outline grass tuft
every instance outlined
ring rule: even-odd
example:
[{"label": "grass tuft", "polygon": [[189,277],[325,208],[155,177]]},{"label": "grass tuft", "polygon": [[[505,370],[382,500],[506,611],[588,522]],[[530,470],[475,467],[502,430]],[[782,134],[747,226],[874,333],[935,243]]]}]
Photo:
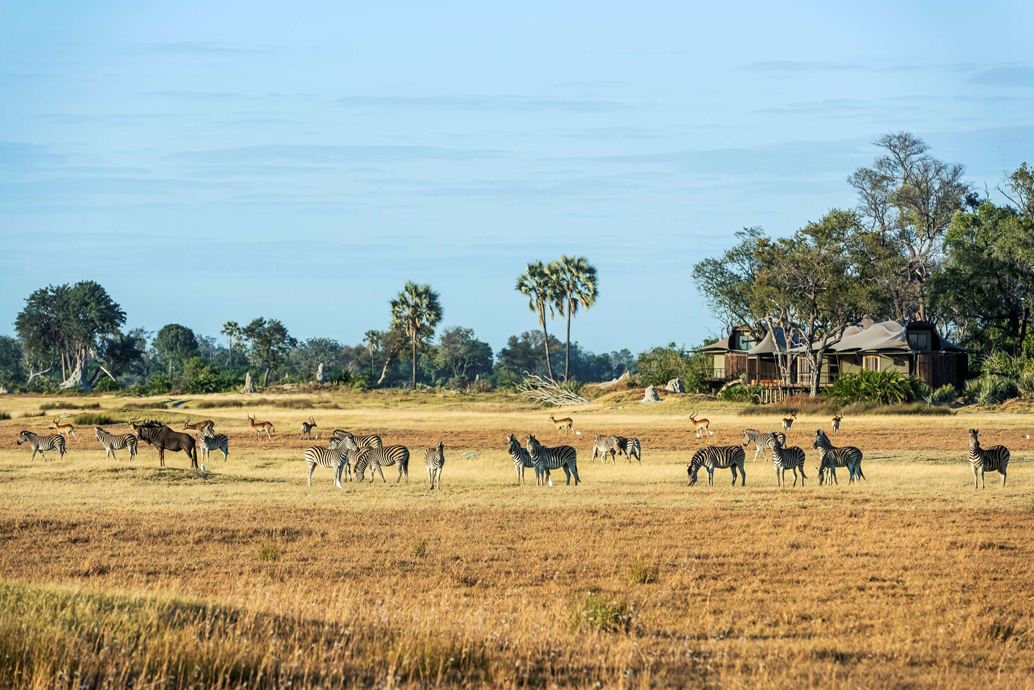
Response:
[{"label": "grass tuft", "polygon": [[608,594],[596,591],[587,593],[583,599],[575,603],[571,609],[571,626],[575,631],[584,630],[601,633],[626,632],[630,631],[632,620],[632,607],[624,600]]},{"label": "grass tuft", "polygon": [[44,403],[39,406],[40,411],[57,410],[92,410],[101,409],[100,403],[74,403],[57,401],[55,402]]},{"label": "grass tuft", "polygon": [[259,546],[257,552],[257,556],[260,561],[269,562],[274,562],[278,560],[281,554],[279,546],[275,540],[271,537],[267,537]]},{"label": "grass tuft", "polygon": [[86,427],[112,425],[120,422],[108,414],[104,413],[84,413],[73,416],[73,424],[77,426]]},{"label": "grass tuft", "polygon": [[628,579],[631,584],[647,584],[655,582],[658,576],[658,567],[652,559],[638,553],[630,562],[627,571]]},{"label": "grass tuft", "polygon": [[417,558],[423,558],[426,556],[428,549],[428,545],[426,539],[421,539],[413,543],[411,551],[412,555]]},{"label": "grass tuft", "polygon": [[0,421],[4,421],[9,420],[11,419],[11,415],[5,411],[0,411]]}]

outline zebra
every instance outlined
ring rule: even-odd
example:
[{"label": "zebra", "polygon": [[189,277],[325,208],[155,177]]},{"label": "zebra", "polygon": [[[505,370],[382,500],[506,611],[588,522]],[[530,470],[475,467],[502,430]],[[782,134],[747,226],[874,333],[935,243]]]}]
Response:
[{"label": "zebra", "polygon": [[137,446],[138,440],[136,436],[132,434],[124,434],[118,435],[109,433],[99,426],[95,426],[95,434],[98,441],[101,442],[106,452],[106,457],[113,457],[117,460],[115,453],[116,450],[129,449],[130,457],[131,462],[137,453]]},{"label": "zebra", "polygon": [[375,434],[356,436],[350,432],[338,429],[333,431],[332,436],[340,441],[350,436],[354,441],[357,448],[379,448],[383,447],[383,443],[381,437]]},{"label": "zebra", "polygon": [[511,434],[507,436],[508,452],[514,464],[517,475],[518,486],[524,483],[524,470],[527,468],[534,468],[536,476],[537,484],[544,483],[541,479],[541,475],[545,473],[545,483],[552,485],[549,475],[549,470],[533,462],[529,453],[520,444],[515,435]]},{"label": "zebra", "polygon": [[618,446],[618,453],[626,455],[629,464],[634,456],[641,465],[641,447],[639,439],[635,438],[629,438],[617,436]]},{"label": "zebra", "polygon": [[434,490],[436,482],[439,491],[441,488],[440,483],[441,473],[445,462],[444,453],[444,446],[443,442],[439,442],[436,447],[426,449],[424,453],[424,460],[427,470],[431,489]]},{"label": "zebra", "polygon": [[329,468],[334,470],[334,480],[337,488],[342,488],[341,478],[344,473],[349,478],[351,474],[350,466],[351,452],[347,447],[339,446],[332,448],[321,446],[314,446],[307,449],[304,454],[308,472],[308,485],[311,486],[311,479],[316,466]]},{"label": "zebra", "polygon": [[837,483],[836,468],[841,467],[847,467],[849,472],[849,483],[853,483],[857,477],[859,481],[864,478],[861,467],[862,453],[858,448],[850,446],[842,447],[834,447],[823,430],[817,428],[813,446],[819,450],[820,456],[820,466],[818,470],[818,477],[820,486],[826,482],[825,474],[828,469],[834,483]]},{"label": "zebra", "polygon": [[619,444],[618,437],[605,435],[596,435],[593,440],[593,444],[591,462],[594,462],[598,453],[601,458],[601,462],[605,463],[608,455],[611,457],[612,462],[616,462],[616,457],[619,451]]},{"label": "zebra", "polygon": [[772,449],[777,439],[780,444],[785,444],[785,434],[778,432],[774,432],[762,433],[753,429],[745,429],[743,432],[743,438],[742,445],[745,449],[751,442],[755,445],[756,450],[753,462],[756,462],[759,454],[768,459],[765,448]]},{"label": "zebra", "polygon": [[743,446],[708,446],[695,452],[687,469],[690,486],[696,485],[698,472],[701,467],[706,468],[708,475],[708,482],[710,486],[714,485],[714,470],[728,468],[732,469],[732,485],[736,486],[737,468],[741,479],[741,486],[745,486],[745,473],[744,469],[745,455]]},{"label": "zebra", "polygon": [[796,487],[798,470],[800,472],[802,488],[806,478],[804,467],[806,456],[804,451],[798,447],[783,447],[783,440],[775,439],[775,443],[771,446],[773,453],[773,465],[775,469],[777,480],[777,486],[785,487],[785,481],[784,477],[786,469],[792,469],[794,473],[794,487]]},{"label": "zebra", "polygon": [[41,436],[29,431],[22,431],[16,444],[29,443],[33,450],[33,454],[30,460],[34,460],[35,455],[37,451],[46,462],[44,451],[58,450],[62,459],[65,452],[65,437],[61,434],[56,434]]},{"label": "zebra", "polygon": [[[978,438],[979,430],[970,428],[969,459],[974,476],[975,488],[984,488],[984,471],[998,471],[1002,476],[1002,486],[1005,487],[1007,476],[1007,468],[1010,458],[1010,451],[1004,446],[998,445],[985,449],[981,449]],[[979,486],[978,483],[978,472],[979,474]]]},{"label": "zebra", "polygon": [[[554,447],[548,447],[541,445],[533,435],[529,434],[526,437],[526,449],[535,465],[547,470],[563,469],[567,477],[567,484],[569,485],[573,473],[576,487],[580,482],[577,470],[577,453],[573,447],[566,445]],[[537,479],[538,483],[543,483],[542,475],[538,475]]]},{"label": "zebra", "polygon": [[212,450],[220,450],[224,456],[224,463],[228,458],[228,437],[224,434],[215,434],[213,430],[212,426],[206,426],[200,429],[197,446],[201,451],[202,463],[206,460]]},{"label": "zebra", "polygon": [[408,484],[408,465],[410,454],[407,447],[399,445],[385,447],[371,448],[363,448],[354,454],[353,471],[359,483],[363,483],[365,470],[369,467],[371,474],[371,482],[378,471],[381,475],[382,481],[386,482],[382,467],[398,464],[399,469],[397,483],[401,481],[404,473]]}]

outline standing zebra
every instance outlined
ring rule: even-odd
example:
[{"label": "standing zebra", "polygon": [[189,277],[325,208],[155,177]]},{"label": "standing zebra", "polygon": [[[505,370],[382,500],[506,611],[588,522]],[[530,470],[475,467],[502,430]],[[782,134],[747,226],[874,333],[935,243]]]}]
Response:
[{"label": "standing zebra", "polygon": [[1002,476],[1002,486],[1005,486],[1007,475],[1007,468],[1010,458],[1010,452],[1005,446],[997,445],[986,449],[981,448],[978,438],[979,430],[975,429],[969,429],[969,459],[974,476],[975,488],[984,488],[984,471],[998,471]]},{"label": "standing zebra", "polygon": [[441,473],[445,462],[444,453],[444,445],[442,441],[435,447],[426,449],[424,453],[424,460],[427,470],[431,489],[434,490],[436,482],[439,491],[441,488],[440,483]]},{"label": "standing zebra", "polygon": [[612,462],[616,462],[616,457],[618,453],[619,445],[618,437],[607,435],[596,435],[593,440],[591,463],[594,462],[598,453],[601,458],[601,462],[605,463],[608,455],[611,457]]},{"label": "standing zebra", "polygon": [[381,437],[375,434],[357,436],[348,431],[340,430],[333,430],[332,437],[342,441],[350,437],[354,442],[357,448],[378,448],[383,447],[383,443]]},{"label": "standing zebra", "polygon": [[857,477],[859,481],[865,477],[862,473],[861,462],[863,457],[861,452],[858,448],[850,446],[842,447],[834,447],[823,430],[817,428],[813,445],[820,452],[820,466],[818,472],[820,486],[826,481],[825,474],[828,469],[833,482],[838,484],[836,474],[836,467],[847,467],[849,472],[849,483],[853,483]]},{"label": "standing zebra", "polygon": [[34,460],[37,451],[46,462],[44,451],[58,450],[62,459],[65,452],[65,437],[60,434],[54,434],[45,436],[41,436],[29,431],[21,431],[17,444],[29,443],[33,450],[32,458],[30,460]]},{"label": "standing zebra", "polygon": [[690,485],[696,485],[699,468],[704,467],[708,474],[708,482],[710,486],[714,485],[713,475],[716,468],[721,469],[730,468],[732,472],[732,485],[736,486],[737,468],[741,479],[741,486],[745,485],[745,473],[744,469],[745,455],[743,446],[708,446],[694,453],[691,462],[687,467]]},{"label": "standing zebra", "polygon": [[98,441],[101,442],[106,452],[106,457],[113,457],[116,461],[115,451],[129,448],[130,460],[131,462],[137,453],[137,444],[138,440],[136,436],[132,434],[124,434],[118,435],[109,433],[99,426],[95,426],[95,434]]},{"label": "standing zebra", "polygon": [[507,436],[508,452],[514,464],[517,475],[518,486],[524,483],[524,470],[527,468],[533,468],[536,474],[537,484],[541,484],[540,477],[544,472],[546,481],[552,487],[552,483],[549,477],[549,470],[535,464],[527,450],[521,447],[515,435],[511,434]]},{"label": "standing zebra", "polygon": [[634,456],[641,465],[641,447],[639,439],[622,437],[617,436],[618,446],[618,453],[626,455],[629,464]]},{"label": "standing zebra", "polygon": [[197,445],[201,452],[202,463],[206,460],[212,450],[220,450],[224,456],[224,463],[228,458],[228,438],[226,434],[215,434],[211,425],[200,428]]},{"label": "standing zebra", "polygon": [[796,487],[798,470],[800,472],[802,488],[806,478],[804,467],[806,456],[804,451],[798,447],[784,447],[782,439],[776,439],[772,446],[773,456],[773,464],[777,478],[777,486],[785,487],[785,481],[784,477],[786,469],[792,469],[794,473],[794,487]]},{"label": "standing zebra", "polygon": [[753,461],[755,464],[760,453],[767,461],[768,457],[765,449],[772,449],[777,440],[780,444],[785,444],[785,434],[778,432],[774,432],[762,433],[753,429],[745,429],[743,432],[743,438],[742,445],[745,449],[751,442],[755,445],[756,451]]},{"label": "standing zebra", "polygon": [[[567,484],[569,485],[573,473],[576,487],[580,482],[577,470],[577,453],[573,447],[566,445],[554,447],[548,447],[541,445],[533,435],[529,434],[526,437],[526,448],[537,469],[540,465],[544,470],[554,470],[562,468],[567,476]],[[537,471],[538,482],[542,483],[541,475]]]},{"label": "standing zebra", "polygon": [[351,452],[346,446],[339,446],[332,448],[321,446],[313,446],[305,450],[305,457],[308,473],[308,485],[311,486],[311,479],[316,466],[329,468],[334,470],[334,480],[337,488],[342,488],[341,479],[343,473],[350,477],[350,456]]},{"label": "standing zebra", "polygon": [[381,475],[382,481],[386,483],[382,467],[398,464],[399,469],[397,483],[401,481],[404,473],[408,484],[408,464],[410,456],[408,448],[400,445],[394,445],[385,447],[360,449],[354,456],[353,470],[358,482],[363,483],[365,470],[369,468],[372,482],[377,471]]}]

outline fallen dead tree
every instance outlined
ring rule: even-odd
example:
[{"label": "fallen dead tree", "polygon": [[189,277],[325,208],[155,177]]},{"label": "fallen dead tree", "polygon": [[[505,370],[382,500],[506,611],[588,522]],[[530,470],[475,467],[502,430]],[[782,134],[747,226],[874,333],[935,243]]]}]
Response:
[{"label": "fallen dead tree", "polygon": [[551,404],[555,406],[578,405],[589,405],[591,401],[572,391],[564,388],[557,382],[538,375],[524,372],[524,381],[516,387],[518,392],[525,398],[543,403]]}]

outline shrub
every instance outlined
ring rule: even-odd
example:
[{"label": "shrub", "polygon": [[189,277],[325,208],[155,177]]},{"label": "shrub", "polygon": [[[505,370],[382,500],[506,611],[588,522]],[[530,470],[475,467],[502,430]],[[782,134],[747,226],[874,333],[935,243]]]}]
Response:
[{"label": "shrub", "polygon": [[118,420],[105,413],[83,413],[73,417],[73,424],[77,426],[87,427],[98,426],[103,426],[118,423]]},{"label": "shrub", "polygon": [[479,378],[469,385],[469,390],[476,393],[486,393],[491,391],[493,387],[490,380],[483,378]]},{"label": "shrub", "polygon": [[626,632],[630,629],[632,620],[632,611],[630,606],[623,600],[598,592],[589,592],[582,601],[575,603],[571,609],[571,628],[577,631],[583,629],[596,632]]},{"label": "shrub", "polygon": [[993,350],[984,357],[981,363],[981,377],[991,375],[1014,377],[1018,375],[1021,369],[1019,360],[999,350]]},{"label": "shrub", "polygon": [[171,381],[167,374],[158,374],[142,388],[145,395],[158,395],[167,394],[171,391],[172,385]]},{"label": "shrub", "polygon": [[12,416],[8,413],[4,411],[0,411],[0,421],[10,420]]},{"label": "shrub", "polygon": [[746,376],[744,375],[738,383],[734,383],[719,393],[718,397],[722,400],[733,402],[742,402],[759,404],[762,388],[758,385],[751,386],[746,384]]},{"label": "shrub", "polygon": [[663,386],[673,378],[680,378],[688,392],[698,392],[701,388],[701,378],[699,368],[694,366],[692,354],[683,348],[678,347],[674,342],[665,347],[656,347],[640,354],[637,360],[637,368],[639,377],[643,385]]},{"label": "shrub", "polygon": [[904,375],[899,372],[871,371],[864,370],[857,373],[840,375],[831,387],[823,394],[843,404],[858,402],[871,402],[881,404],[912,402],[921,397],[923,382],[917,378]]},{"label": "shrub", "polygon": [[101,393],[114,392],[120,390],[118,383],[110,378],[105,377],[94,387],[94,391]]},{"label": "shrub", "polygon": [[452,377],[446,382],[446,388],[452,390],[457,390],[461,391],[465,390],[469,387],[471,382],[466,376],[461,375]]},{"label": "shrub", "polygon": [[1030,370],[1026,370],[1022,372],[1017,381],[1017,387],[1021,395],[1025,398],[1034,398],[1034,371]]},{"label": "shrub", "polygon": [[100,404],[96,402],[90,403],[84,403],[80,404],[68,402],[53,402],[49,403],[44,403],[39,406],[41,412],[58,409],[63,410],[93,410],[102,408]]},{"label": "shrub", "polygon": [[994,375],[982,375],[979,380],[976,400],[979,404],[987,406],[994,406],[1019,395],[1019,390],[1015,381],[1007,377]]},{"label": "shrub", "polygon": [[957,391],[952,384],[947,384],[931,392],[925,397],[925,401],[931,405],[945,405],[950,404],[956,400],[959,396]]}]

